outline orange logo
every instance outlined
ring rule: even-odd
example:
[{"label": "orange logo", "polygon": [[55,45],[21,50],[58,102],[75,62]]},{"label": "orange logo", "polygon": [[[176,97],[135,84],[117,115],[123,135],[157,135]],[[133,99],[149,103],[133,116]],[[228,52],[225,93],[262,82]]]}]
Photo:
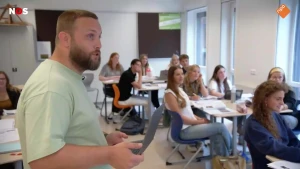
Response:
[{"label": "orange logo", "polygon": [[290,12],[290,10],[286,5],[282,4],[277,10],[277,13],[283,18],[285,18]]}]

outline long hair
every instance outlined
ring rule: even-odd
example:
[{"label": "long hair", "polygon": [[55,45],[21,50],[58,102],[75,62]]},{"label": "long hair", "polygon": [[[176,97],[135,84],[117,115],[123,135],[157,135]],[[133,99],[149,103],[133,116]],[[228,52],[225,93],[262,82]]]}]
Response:
[{"label": "long hair", "polygon": [[[142,71],[142,75],[146,75],[146,71],[149,67],[149,63],[148,60],[145,66],[142,65]],[[139,60],[140,58],[141,63],[143,61],[141,60],[145,57],[149,58],[148,57],[148,55],[146,54],[141,54]],[[143,67],[145,68],[144,70]],[[144,71],[145,70],[145,73]]]},{"label": "long hair", "polygon": [[[223,68],[224,70],[225,68],[225,67],[221,65],[219,65],[215,67],[213,74],[210,80],[211,82],[211,80],[215,80],[217,83],[219,92],[221,92],[221,83],[219,77],[218,79],[218,75],[217,75],[219,70]],[[230,89],[229,85],[227,81],[227,77],[226,77],[223,82],[225,91],[230,90]]]},{"label": "long hair", "polygon": [[266,98],[279,91],[284,91],[284,93],[286,89],[283,85],[273,81],[267,81],[259,85],[255,91],[253,99],[253,117],[271,133],[274,137],[278,139],[279,137],[279,133],[272,116],[272,112],[267,106],[265,102]]},{"label": "long hair", "polygon": [[286,89],[286,93],[287,92],[290,90],[294,91],[293,90],[286,82],[286,78],[285,73],[282,68],[278,67],[275,67],[271,69],[268,74],[268,79],[266,80],[270,80],[271,77],[273,73],[278,72],[282,73],[283,77],[282,86],[283,84]]},{"label": "long hair", "polygon": [[[199,88],[200,88],[202,84],[199,83],[198,80],[195,80],[195,82],[190,82],[190,74],[192,73],[194,69],[198,68],[200,71],[200,67],[199,66],[195,64],[196,65],[189,66],[189,67],[186,74],[184,78],[184,87],[186,91],[191,91],[193,93],[198,94],[199,92]],[[191,83],[196,83],[196,89],[194,90],[191,85]]]},{"label": "long hair", "polygon": [[177,98],[177,101],[179,105],[179,107],[183,108],[186,107],[186,102],[184,98],[179,94],[179,89],[175,82],[174,77],[175,71],[178,69],[182,69],[181,67],[177,66],[172,66],[168,71],[168,76],[167,89],[168,89],[172,90],[175,94]]},{"label": "long hair", "polygon": [[175,66],[181,65],[180,64],[179,62],[178,65],[173,65],[172,61],[173,63],[173,57],[177,57],[175,58],[179,59],[179,56],[177,54],[173,54],[172,56],[168,67]]},{"label": "long hair", "polygon": [[4,71],[0,71],[0,74],[3,74],[5,76],[6,82],[6,90],[15,91],[21,91],[19,89],[15,87],[10,84],[10,80],[8,76]]},{"label": "long hair", "polygon": [[[117,52],[115,52],[111,54],[109,60],[107,64],[111,69],[112,70],[113,70],[113,66],[112,59],[114,56],[119,55]],[[120,71],[121,69],[120,63],[117,63],[116,68],[116,70]]]}]

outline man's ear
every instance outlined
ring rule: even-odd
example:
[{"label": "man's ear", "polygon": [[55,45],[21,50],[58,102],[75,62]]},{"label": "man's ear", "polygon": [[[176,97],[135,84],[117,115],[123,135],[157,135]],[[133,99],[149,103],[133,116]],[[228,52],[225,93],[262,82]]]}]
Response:
[{"label": "man's ear", "polygon": [[71,45],[71,35],[70,37],[69,33],[64,32],[60,32],[58,35],[58,37],[60,44],[64,47],[69,48]]}]

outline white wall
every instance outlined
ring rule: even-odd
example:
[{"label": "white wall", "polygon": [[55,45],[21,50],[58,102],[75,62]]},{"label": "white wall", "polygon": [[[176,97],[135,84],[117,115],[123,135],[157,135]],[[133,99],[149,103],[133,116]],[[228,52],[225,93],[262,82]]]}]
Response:
[{"label": "white wall", "polygon": [[[266,80],[268,72],[275,64],[276,48],[277,26],[278,13],[277,15],[276,11],[279,5],[279,0],[236,0],[236,6],[237,12],[235,48],[235,78],[236,84],[246,86],[255,87],[262,82]],[[250,75],[250,69],[256,69],[256,75]]]}]

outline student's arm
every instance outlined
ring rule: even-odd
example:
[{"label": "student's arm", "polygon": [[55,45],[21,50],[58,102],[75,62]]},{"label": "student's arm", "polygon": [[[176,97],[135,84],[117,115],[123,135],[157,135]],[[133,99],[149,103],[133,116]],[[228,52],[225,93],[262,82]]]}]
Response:
[{"label": "student's arm", "polygon": [[142,71],[138,72],[139,78],[138,76],[138,81],[135,81],[135,79],[133,79],[133,82],[131,78],[132,83],[131,81],[131,83],[133,87],[137,89],[141,89],[142,87],[142,72],[140,72]]},{"label": "student's arm", "polygon": [[248,133],[252,133],[249,136],[249,141],[254,145],[257,150],[266,155],[270,155],[281,159],[293,162],[300,162],[300,148],[298,147],[291,147],[283,144],[272,136],[271,133],[262,126],[256,121],[252,121],[251,125],[248,129]]},{"label": "student's arm", "polygon": [[285,106],[286,104],[286,109],[290,109],[294,110],[296,106],[296,97],[294,92],[290,90],[289,90],[287,94],[285,94],[284,100]]},{"label": "student's arm", "polygon": [[200,91],[202,95],[202,96],[206,97],[210,94],[209,93],[204,84],[202,83],[200,87]]},{"label": "student's arm", "polygon": [[184,124],[191,125],[203,124],[203,121],[201,120],[195,120],[187,117],[183,115],[179,107],[176,97],[171,93],[166,93],[164,97],[165,97],[165,101],[167,105],[168,105],[170,110],[175,112],[179,113],[182,119]]},{"label": "student's arm", "polygon": [[[122,143],[115,146],[84,146],[68,144],[65,141],[65,135],[68,131],[69,125],[71,123],[73,106],[71,100],[57,93],[51,92],[47,92],[47,93],[36,96],[27,101],[24,106],[26,107],[25,114],[26,114],[25,121],[26,121],[25,128],[26,138],[20,136],[20,139],[26,139],[26,143],[25,145],[27,150],[26,154],[28,163],[32,169],[63,169],[67,168],[69,169],[90,168],[101,165],[109,164],[120,167],[120,163],[124,160],[127,166],[135,163],[130,161],[134,159],[139,161],[142,157],[133,155],[129,149],[131,147],[140,147],[140,145]],[[120,159],[124,154],[132,159]],[[123,154],[122,156],[118,154]]]},{"label": "student's arm", "polygon": [[210,95],[215,96],[219,98],[221,98],[225,95],[219,92],[218,91],[218,86],[216,81],[212,80],[211,80],[209,84],[209,91]]}]

